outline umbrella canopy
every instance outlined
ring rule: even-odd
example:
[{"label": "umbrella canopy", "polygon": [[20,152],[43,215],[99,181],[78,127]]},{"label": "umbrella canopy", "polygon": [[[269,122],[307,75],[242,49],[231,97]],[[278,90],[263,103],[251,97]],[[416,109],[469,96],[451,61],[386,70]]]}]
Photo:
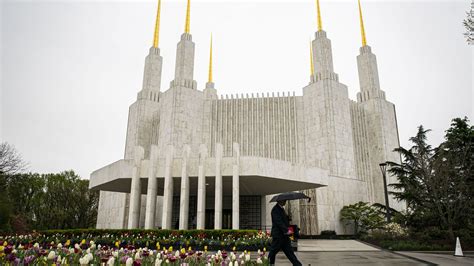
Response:
[{"label": "umbrella canopy", "polygon": [[304,199],[308,199],[308,203],[311,199],[311,198],[302,193],[298,192],[287,192],[275,196],[269,201],[271,202],[275,202],[285,200],[289,200]]}]

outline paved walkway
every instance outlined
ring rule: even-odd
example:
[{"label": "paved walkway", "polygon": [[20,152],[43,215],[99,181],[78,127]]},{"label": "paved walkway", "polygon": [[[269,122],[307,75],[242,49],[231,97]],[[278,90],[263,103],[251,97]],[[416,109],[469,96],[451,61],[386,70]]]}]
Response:
[{"label": "paved walkway", "polygon": [[[296,252],[296,255],[304,266],[310,265],[317,266],[323,265],[326,266],[333,266],[376,265],[398,266],[427,265],[431,265],[429,264],[420,262],[391,252],[383,251],[357,251],[353,252],[347,251],[328,251],[324,252],[318,251],[320,252]],[[277,254],[276,265],[281,266],[291,266],[291,264],[282,252]]]},{"label": "paved walkway", "polygon": [[298,251],[379,251],[379,249],[360,242],[355,240],[311,240],[303,239],[298,241]]},{"label": "paved walkway", "polygon": [[[386,251],[383,251],[374,247],[355,240],[298,240],[298,252],[295,253],[303,265],[323,265],[332,266],[343,265],[345,266],[354,265],[430,265],[405,257],[405,256]],[[276,265],[281,266],[290,266],[291,264],[283,253],[281,251],[277,256]]]},{"label": "paved walkway", "polygon": [[469,266],[474,265],[474,254],[470,253],[465,255],[465,257],[456,257],[451,254],[453,253],[439,253],[429,252],[431,253],[423,252],[396,252],[396,253],[408,256],[427,261],[431,262],[438,265],[461,266]]},{"label": "paved walkway", "polygon": [[[295,253],[304,266],[311,265],[343,266],[356,265],[401,265],[426,265],[467,266],[474,265],[474,253],[465,254],[467,257],[455,257],[450,253],[436,253],[410,252],[391,252],[378,249],[374,247],[355,240],[298,240],[298,252]],[[281,251],[277,256],[276,265],[281,266],[288,266],[292,265]]]}]

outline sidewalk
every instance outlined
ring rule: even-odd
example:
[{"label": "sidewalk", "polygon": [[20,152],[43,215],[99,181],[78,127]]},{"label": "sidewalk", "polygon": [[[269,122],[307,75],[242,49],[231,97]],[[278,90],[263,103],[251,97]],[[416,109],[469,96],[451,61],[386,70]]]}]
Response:
[{"label": "sidewalk", "polygon": [[459,257],[453,256],[452,252],[394,252],[400,254],[418,259],[430,262],[438,265],[455,266],[463,266],[474,265],[474,254],[469,252],[463,257]]}]

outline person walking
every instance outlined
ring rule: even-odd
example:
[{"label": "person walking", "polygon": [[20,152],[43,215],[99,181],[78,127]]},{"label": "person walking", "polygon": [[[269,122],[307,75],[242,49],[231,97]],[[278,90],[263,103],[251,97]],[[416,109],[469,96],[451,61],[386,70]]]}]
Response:
[{"label": "person walking", "polygon": [[285,212],[284,207],[286,203],[286,200],[279,200],[276,205],[272,209],[271,213],[272,223],[272,227],[271,232],[272,240],[270,249],[269,256],[270,265],[275,265],[275,258],[277,253],[282,250],[286,256],[294,266],[300,266],[302,265],[295,255],[291,246],[291,242],[289,236],[292,234],[289,230],[289,222],[288,217]]}]

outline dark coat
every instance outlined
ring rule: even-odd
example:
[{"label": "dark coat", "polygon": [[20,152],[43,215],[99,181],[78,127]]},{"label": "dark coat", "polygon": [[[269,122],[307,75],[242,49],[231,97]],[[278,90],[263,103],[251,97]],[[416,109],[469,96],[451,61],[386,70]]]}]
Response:
[{"label": "dark coat", "polygon": [[272,223],[271,236],[274,238],[280,238],[289,237],[285,234],[288,232],[289,222],[288,217],[286,214],[284,209],[277,203],[272,209],[271,213]]}]

